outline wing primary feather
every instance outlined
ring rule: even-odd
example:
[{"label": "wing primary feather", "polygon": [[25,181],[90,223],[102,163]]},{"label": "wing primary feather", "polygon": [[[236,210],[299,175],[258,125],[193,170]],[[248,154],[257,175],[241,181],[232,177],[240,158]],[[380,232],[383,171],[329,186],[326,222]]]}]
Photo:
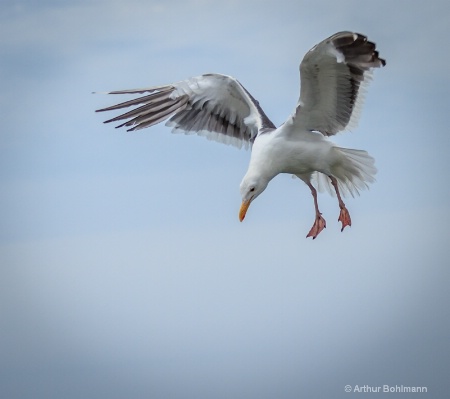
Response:
[{"label": "wing primary feather", "polygon": [[[166,90],[159,91],[156,93],[134,99],[124,102],[108,107],[97,110],[95,112],[101,112],[114,110],[128,107],[144,103],[148,103],[154,101],[163,97],[169,97],[174,88],[169,86]],[[108,94],[117,94],[116,92],[112,92]]]},{"label": "wing primary feather", "polygon": [[175,88],[171,85],[163,85],[161,86],[156,86],[148,88],[137,89],[133,89],[119,90],[107,92],[107,94],[135,94],[152,93],[156,91],[160,92],[173,90]]},{"label": "wing primary feather", "polygon": [[[142,106],[128,112],[120,115],[114,118],[108,120],[103,123],[107,123],[130,118],[133,116],[137,117],[141,115],[145,115],[149,113],[149,112],[154,113],[158,111],[163,110],[175,103],[179,99],[173,100],[167,95],[164,97],[159,99],[159,101],[152,101]],[[183,98],[187,100],[187,96],[180,97],[178,98]]]},{"label": "wing primary feather", "polygon": [[[188,101],[187,96],[183,96],[176,99],[168,101],[155,109],[150,108],[149,111],[142,113],[134,118],[115,127],[118,128],[125,126],[130,126],[137,125],[128,131],[140,129],[146,127],[151,126],[165,119],[170,115],[178,110],[183,109],[186,105]],[[118,119],[124,119],[119,116]]]}]

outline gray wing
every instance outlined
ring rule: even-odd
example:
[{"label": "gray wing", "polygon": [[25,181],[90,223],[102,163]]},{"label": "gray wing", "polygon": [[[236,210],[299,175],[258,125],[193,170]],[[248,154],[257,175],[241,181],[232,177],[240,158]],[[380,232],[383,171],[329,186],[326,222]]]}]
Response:
[{"label": "gray wing", "polygon": [[107,94],[139,94],[150,93],[144,96],[109,107],[97,110],[97,112],[109,111],[134,106],[140,106],[130,111],[108,120],[104,123],[127,120],[117,127],[129,127],[128,132],[152,126],[170,117],[166,125],[172,127],[172,132],[180,132],[188,134],[194,133],[224,143],[233,145],[239,148],[243,146],[247,148],[254,140],[260,131],[275,127],[262,110],[259,104],[237,80],[228,76],[217,74],[206,74],[169,85],[132,90],[114,91]]},{"label": "gray wing", "polygon": [[371,69],[385,66],[385,60],[380,58],[374,42],[367,41],[367,37],[357,33],[347,32],[340,32],[319,43],[306,54],[300,65],[301,81],[300,97],[293,118],[294,123],[300,128],[307,130],[316,130],[327,136],[333,135],[340,131],[355,127],[358,121],[359,113],[363,103],[365,91],[371,79]]}]

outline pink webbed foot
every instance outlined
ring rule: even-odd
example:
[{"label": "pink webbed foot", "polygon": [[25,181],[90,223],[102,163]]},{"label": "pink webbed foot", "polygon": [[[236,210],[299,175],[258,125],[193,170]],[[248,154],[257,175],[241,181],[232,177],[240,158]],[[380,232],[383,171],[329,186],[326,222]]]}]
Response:
[{"label": "pink webbed foot", "polygon": [[346,207],[345,206],[341,208],[340,214],[338,219],[342,224],[341,232],[343,231],[346,226],[351,226],[351,220],[350,215]]},{"label": "pink webbed foot", "polygon": [[306,238],[311,237],[315,239],[321,231],[325,228],[326,228],[326,222],[324,218],[319,214],[318,214],[313,225]]}]

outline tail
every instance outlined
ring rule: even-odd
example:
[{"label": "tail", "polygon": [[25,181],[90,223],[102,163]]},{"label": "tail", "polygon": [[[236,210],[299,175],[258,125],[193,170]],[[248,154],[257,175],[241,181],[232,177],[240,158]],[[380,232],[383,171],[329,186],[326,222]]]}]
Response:
[{"label": "tail", "polygon": [[[338,181],[338,186],[341,194],[345,196],[349,194],[353,197],[360,194],[360,190],[368,189],[370,183],[376,182],[374,176],[377,171],[374,158],[369,155],[367,151],[334,147],[338,152],[338,160],[331,168],[331,173]],[[330,194],[334,196],[335,192],[328,177],[324,173],[313,172],[312,179],[319,191],[327,190]]]}]

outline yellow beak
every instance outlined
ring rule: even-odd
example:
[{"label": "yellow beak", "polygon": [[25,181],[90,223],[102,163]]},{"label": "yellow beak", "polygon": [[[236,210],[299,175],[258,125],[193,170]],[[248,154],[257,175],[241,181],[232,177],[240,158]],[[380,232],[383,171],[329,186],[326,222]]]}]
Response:
[{"label": "yellow beak", "polygon": [[239,219],[241,223],[244,219],[246,215],[246,213],[250,205],[251,201],[249,200],[245,201],[243,201],[240,208],[239,215]]}]

